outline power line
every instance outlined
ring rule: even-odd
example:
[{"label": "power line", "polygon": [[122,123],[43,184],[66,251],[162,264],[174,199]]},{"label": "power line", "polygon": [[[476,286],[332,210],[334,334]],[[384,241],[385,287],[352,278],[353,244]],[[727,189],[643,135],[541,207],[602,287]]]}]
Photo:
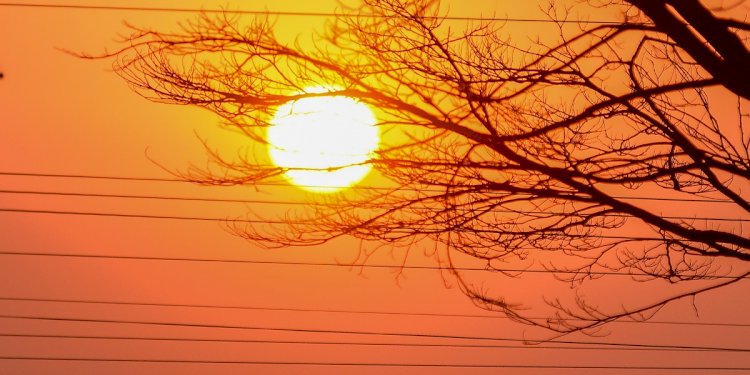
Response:
[{"label": "power line", "polygon": [[[36,177],[51,178],[86,179],[124,181],[153,182],[188,183],[207,185],[226,186],[221,184],[208,184],[199,180],[180,179],[176,178],[152,177],[120,176],[111,176],[87,174],[64,174],[46,173],[16,172],[0,171],[0,176]],[[381,187],[360,185],[348,186],[328,186],[306,185],[292,185],[288,183],[278,182],[253,182],[252,186],[298,187],[317,188],[346,188],[354,190],[365,190],[384,191],[388,192],[395,191],[446,192],[443,190],[424,188],[392,187]],[[658,197],[623,196],[613,195],[612,197],[617,199],[632,200],[657,201],[717,203],[726,203],[735,204],[733,200],[725,199],[701,198],[680,198]]]},{"label": "power line", "polygon": [[[236,310],[301,312],[372,315],[409,316],[434,317],[500,319],[510,319],[506,316],[494,315],[437,313],[396,311],[378,311],[334,309],[324,309],[277,307],[198,304],[170,303],[113,301],[105,301],[74,299],[60,299],[17,297],[0,297],[0,301],[29,302],[90,304],[101,305],[134,306],[187,308],[198,308]],[[657,325],[657,324],[670,325],[708,326],[725,327],[750,327],[750,323],[691,322],[683,321],[650,320],[636,321],[620,320],[616,323],[627,323]],[[595,320],[575,318],[561,318],[560,321],[574,321],[593,322]],[[548,319],[539,317],[528,317],[532,320]]]},{"label": "power line", "polygon": [[[364,268],[391,268],[421,270],[442,270],[440,266],[427,266],[392,264],[366,264],[344,263],[302,262],[275,261],[259,260],[225,259],[189,258],[167,257],[152,257],[125,255],[76,254],[0,251],[0,255],[76,258],[131,260],[166,261],[241,264],[270,265],[309,266]],[[461,271],[489,271],[515,273],[572,274],[626,276],[652,276],[644,273],[606,271],[575,271],[540,269],[527,269],[463,267],[451,267],[452,270]],[[718,275],[706,276],[704,280],[731,279],[745,279],[750,278],[750,272],[738,275]]]},{"label": "power line", "polygon": [[[146,195],[124,194],[100,193],[63,192],[55,191],[18,190],[0,190],[0,194],[25,194],[32,195],[65,196],[99,198],[140,199],[175,201],[190,201],[220,203],[266,204],[281,205],[295,205],[326,206],[326,203],[314,202],[271,200],[257,200],[201,197],[172,196],[164,195]],[[736,218],[674,216],[665,215],[661,218],[673,220],[723,221],[736,222],[750,222],[750,219]],[[534,214],[538,212],[524,210],[492,209],[493,213]],[[585,215],[557,212],[548,212],[553,215],[567,215],[579,217],[583,217]],[[622,214],[607,214],[606,217],[630,217],[630,216]],[[426,207],[414,207],[417,209],[422,209],[434,211],[438,211],[439,209],[424,206]],[[459,211],[469,211],[470,209],[463,209],[455,208]]]},{"label": "power line", "polygon": [[148,182],[168,182],[191,183],[198,182],[184,179],[157,177],[148,177],[126,176],[110,176],[86,174],[67,174],[45,173],[21,172],[14,172],[0,171],[0,175],[7,176],[32,177],[57,178],[86,179],[120,180]]},{"label": "power line", "polygon": [[218,203],[233,203],[256,204],[293,205],[315,205],[313,206],[326,205],[323,203],[298,201],[268,200],[234,199],[229,198],[197,197],[176,196],[162,195],[146,195],[124,194],[100,193],[61,192],[55,191],[16,190],[0,190],[0,194],[17,194],[40,195],[65,196],[101,198],[143,199],[160,200],[191,201]]},{"label": "power line", "polygon": [[[33,316],[4,314],[0,314],[0,318],[22,320],[47,321],[86,323],[126,324],[194,328],[227,329],[249,331],[265,331],[299,333],[314,333],[344,335],[364,336],[403,337],[441,339],[486,341],[493,342],[519,342],[529,344],[532,340],[487,336],[479,336],[426,333],[348,330],[300,328],[221,324],[209,324],[147,321],[137,320],[105,319]],[[549,344],[584,345],[595,345],[609,347],[659,348],[702,350],[734,352],[750,352],[750,348],[680,345],[669,345],[633,343],[584,341],[551,339],[537,341]]]},{"label": "power line", "polygon": [[619,351],[656,351],[679,352],[724,352],[724,350],[666,348],[611,347],[593,347],[534,345],[479,344],[449,343],[373,342],[351,341],[270,340],[256,339],[223,339],[201,338],[169,337],[121,336],[64,335],[48,334],[32,334],[0,333],[0,337],[17,338],[62,339],[114,340],[170,342],[190,342],[223,343],[253,344],[308,345],[334,346],[339,345],[375,347],[396,347],[453,348],[477,348],[500,349],[564,350]]},{"label": "power line", "polygon": [[623,365],[619,366],[591,365],[521,365],[499,364],[458,364],[436,363],[393,363],[337,362],[267,361],[219,360],[151,359],[113,358],[56,357],[0,356],[0,360],[30,360],[53,361],[114,362],[161,363],[217,364],[254,365],[269,365],[273,366],[284,365],[307,366],[350,367],[408,367],[413,368],[417,367],[428,368],[490,368],[523,369],[568,369],[591,370],[623,370],[646,371],[671,371],[675,370],[694,371],[743,371],[750,370],[750,367],[688,367],[666,366],[641,366]]},{"label": "power line", "polygon": [[89,212],[79,211],[47,210],[19,209],[11,208],[0,208],[0,212],[37,214],[64,215],[91,216],[128,218],[149,219],[163,219],[176,220],[199,221],[222,222],[235,222],[257,224],[301,224],[301,222],[296,222],[268,220],[242,219],[233,219],[208,217],[186,216],[161,215],[139,214],[133,214],[110,212]]},{"label": "power line", "polygon": [[[90,5],[26,3],[0,3],[4,7],[12,7],[80,10],[115,11],[162,12],[191,13],[222,14],[274,16],[313,17],[341,17],[364,18],[387,18],[392,16],[384,15],[323,12],[279,11],[261,10],[243,10],[221,9],[189,8],[158,7],[116,6]],[[425,16],[424,19],[438,19],[454,21],[493,21],[527,23],[580,24],[590,24],[613,25],[622,24],[624,21],[584,20],[533,18],[495,17],[443,16],[435,17]]]},{"label": "power line", "polygon": [[[34,214],[61,215],[86,216],[127,218],[146,219],[156,219],[221,222],[227,223],[232,222],[255,224],[276,224],[291,225],[298,224],[305,225],[310,223],[305,221],[283,220],[255,219],[239,219],[186,216],[160,215],[146,214],[135,214],[115,212],[103,212],[60,210],[46,210],[30,209],[8,208],[0,208],[0,212]],[[622,241],[655,241],[662,242],[666,239],[658,237],[634,236],[623,236],[588,234],[565,234],[564,236],[569,239],[593,238]],[[445,230],[439,227],[435,230],[423,229],[419,231],[414,231],[391,229],[389,233],[402,234],[422,234],[439,233]],[[457,229],[452,232],[463,232],[478,233],[482,231],[467,229],[463,230]]]}]

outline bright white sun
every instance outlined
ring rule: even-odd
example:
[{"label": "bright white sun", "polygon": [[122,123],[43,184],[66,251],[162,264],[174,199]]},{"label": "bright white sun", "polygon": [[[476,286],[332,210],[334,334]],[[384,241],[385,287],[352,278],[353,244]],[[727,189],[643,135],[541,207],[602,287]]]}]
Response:
[{"label": "bright white sun", "polygon": [[[370,159],[379,142],[379,134],[374,116],[370,109],[364,104],[346,96],[322,96],[304,98],[284,104],[277,109],[267,133],[270,157],[277,166],[290,169],[285,172],[285,177],[299,187],[316,192],[333,192],[357,183],[368,174],[372,166],[363,163]],[[319,90],[309,90],[306,92],[323,92]]]}]

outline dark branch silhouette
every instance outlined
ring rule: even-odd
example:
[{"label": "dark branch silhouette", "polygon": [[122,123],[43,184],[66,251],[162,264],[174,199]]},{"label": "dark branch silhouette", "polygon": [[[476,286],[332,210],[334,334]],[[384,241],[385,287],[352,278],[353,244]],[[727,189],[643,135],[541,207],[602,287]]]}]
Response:
[{"label": "dark branch silhouette", "polygon": [[[259,144],[264,144],[264,129],[277,106],[302,97],[347,95],[376,108],[384,137],[383,146],[369,162],[389,182],[383,189],[359,189],[314,197],[315,204],[285,214],[286,224],[231,226],[235,234],[267,246],[314,245],[345,235],[385,243],[405,258],[423,238],[439,243],[433,254],[451,273],[462,290],[482,307],[501,312],[521,322],[564,332],[595,329],[616,319],[648,319],[665,304],[741,281],[750,259],[750,240],[741,218],[750,215],[750,111],[750,53],[747,49],[749,25],[726,9],[710,9],[697,0],[636,0],[581,3],[578,7],[622,7],[621,23],[569,23],[570,9],[548,8],[550,19],[558,21],[554,39],[542,34],[536,41],[508,34],[509,24],[478,21],[459,31],[441,18],[436,1],[366,0],[362,9],[345,9],[311,47],[279,41],[269,20],[203,15],[172,34],[134,27],[123,48],[94,58],[114,58],[116,71],[140,94],[155,102],[199,106],[211,110]],[[229,161],[207,147],[216,169],[188,171],[184,178],[208,184],[252,184],[279,178],[286,170],[250,156]],[[525,274],[502,271],[509,266],[551,271],[573,294],[559,294],[549,285],[551,296],[539,307],[514,294],[503,280],[523,279]],[[622,285],[648,291],[635,297],[597,296],[580,292],[587,285]],[[457,264],[479,260],[488,266],[484,280],[458,270]],[[727,215],[707,220],[699,200],[714,200]],[[531,319],[531,310],[547,305],[549,319]],[[642,275],[633,277],[601,276],[601,271]],[[305,92],[305,87],[330,87],[329,92]],[[674,216],[669,210],[690,213]]]}]

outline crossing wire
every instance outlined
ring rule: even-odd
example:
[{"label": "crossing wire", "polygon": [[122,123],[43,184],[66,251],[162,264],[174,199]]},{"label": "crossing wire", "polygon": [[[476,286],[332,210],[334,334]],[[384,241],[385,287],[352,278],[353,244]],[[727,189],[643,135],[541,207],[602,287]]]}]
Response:
[{"label": "crossing wire", "polygon": [[342,346],[387,347],[432,348],[466,348],[507,349],[540,350],[609,351],[654,351],[677,352],[726,352],[726,350],[702,349],[660,348],[616,347],[601,347],[593,346],[589,347],[571,346],[527,345],[493,344],[449,343],[424,343],[402,342],[374,342],[352,341],[291,340],[235,339],[196,338],[174,337],[121,336],[64,335],[59,334],[34,334],[0,333],[0,337],[24,339],[50,339],[91,340],[134,341],[216,343],[257,344],[284,345],[299,345]]},{"label": "crossing wire", "polygon": [[[253,224],[310,225],[308,221],[257,219],[225,218],[186,216],[163,215],[147,214],[136,214],[116,212],[102,212],[84,211],[10,208],[2,207],[0,212],[34,214],[60,215],[127,218],[140,219],[155,219],[176,220],[199,221],[221,222],[228,223],[244,223]],[[588,239],[592,238],[621,241],[625,242],[632,241],[652,241],[663,242],[666,238],[641,236],[622,236],[590,234],[564,234],[566,239]],[[421,229],[415,231],[391,229],[390,233],[407,235],[412,234],[426,234],[445,232],[443,228],[437,227],[434,229]],[[471,229],[456,229],[451,232],[483,233],[488,231],[473,230]]]},{"label": "crossing wire", "polygon": [[[60,253],[26,252],[0,251],[0,255],[13,256],[80,258],[126,260],[169,261],[184,262],[194,262],[240,264],[272,265],[307,266],[366,268],[388,268],[423,270],[442,270],[440,266],[431,266],[392,264],[368,264],[346,263],[300,262],[257,260],[235,259],[159,257],[152,257],[124,255],[82,254]],[[645,273],[606,271],[586,271],[514,268],[460,267],[451,267],[451,270],[462,271],[488,271],[512,273],[572,274],[626,276],[652,276]],[[701,280],[738,280],[750,278],[750,271],[743,274],[731,275],[716,275],[706,276]]]},{"label": "crossing wire", "polygon": [[[119,319],[58,317],[0,314],[0,318],[18,320],[44,321],[86,323],[96,323],[171,327],[224,329],[246,331],[259,331],[301,333],[313,333],[331,335],[345,335],[369,337],[375,336],[388,337],[400,337],[478,341],[493,342],[518,342],[528,344],[534,342],[533,340],[502,337],[428,333],[398,332],[359,330],[329,329],[298,328],[286,327],[274,327],[259,325],[215,324],[186,323],[176,322]],[[538,343],[576,345],[593,345],[607,347],[660,348],[737,352],[745,353],[750,352],[750,348],[685,345],[675,345],[632,343],[599,341],[583,341],[550,339],[538,341]]]},{"label": "crossing wire", "polygon": [[[186,201],[220,203],[266,204],[277,205],[284,205],[327,206],[327,203],[284,200],[259,200],[204,197],[173,196],[171,195],[143,195],[129,194],[95,193],[67,192],[57,191],[21,190],[0,190],[0,194],[38,195],[47,196],[81,197],[94,198],[140,199],[171,201]],[[673,220],[712,221],[743,222],[750,222],[750,219],[740,218],[721,218],[717,217],[677,216],[663,215],[662,218]],[[523,210],[493,209],[492,213],[533,214],[538,212]],[[578,217],[583,217],[583,214],[574,214],[549,212],[547,213],[558,215],[568,215]],[[628,215],[620,214],[607,214],[606,217],[629,217]],[[426,207],[415,207],[415,209],[420,209],[436,211],[440,209]],[[457,211],[466,211],[471,210],[468,208],[456,208]]]},{"label": "crossing wire", "polygon": [[670,366],[596,365],[528,365],[496,364],[457,364],[435,363],[394,363],[338,362],[314,362],[292,361],[250,361],[234,360],[156,359],[109,358],[60,357],[0,356],[0,360],[28,360],[51,361],[106,362],[166,363],[203,364],[265,365],[270,366],[290,365],[299,366],[355,367],[381,367],[432,368],[494,368],[517,369],[567,369],[590,370],[623,370],[646,371],[672,371],[676,370],[691,371],[748,371],[750,367],[688,367]]},{"label": "crossing wire", "polygon": [[[229,184],[218,184],[208,183],[198,180],[194,180],[175,178],[155,177],[119,176],[107,175],[47,173],[21,172],[0,171],[0,176],[34,177],[47,178],[82,179],[107,180],[141,182],[154,182],[187,183],[215,186],[233,186]],[[438,192],[445,192],[445,190],[425,188],[424,189],[397,187],[381,187],[360,185],[348,186],[327,186],[305,185],[290,185],[289,183],[277,182],[254,182],[248,186],[300,187],[317,188],[348,188],[354,190],[370,190],[390,192],[397,191]],[[614,195],[612,197],[617,199],[632,200],[657,201],[714,203],[726,203],[735,204],[734,201],[727,199],[703,198],[680,198],[658,197],[622,196]],[[470,185],[465,188],[472,188]]]},{"label": "crossing wire", "polygon": [[[89,10],[106,11],[135,12],[164,12],[187,13],[224,14],[272,16],[319,17],[341,17],[368,18],[386,18],[391,16],[385,15],[324,12],[282,11],[260,10],[218,9],[194,8],[156,7],[125,6],[105,5],[63,4],[28,3],[15,3],[6,2],[0,3],[0,7],[11,7],[45,9]],[[441,16],[437,17],[425,16],[424,19],[437,19],[455,21],[477,21],[481,22],[494,21],[523,23],[586,24],[615,25],[624,23],[622,21],[556,19],[534,18],[497,17]],[[645,25],[649,23],[634,23],[630,24]]]},{"label": "crossing wire", "polygon": [[[106,301],[98,300],[74,299],[17,297],[0,296],[0,301],[19,302],[64,303],[99,305],[128,306],[209,309],[234,310],[268,311],[346,314],[367,315],[408,316],[454,318],[503,319],[511,319],[506,316],[497,315],[463,314],[393,311],[352,310],[348,309],[325,309],[257,306],[234,305],[198,304],[174,303],[140,302],[107,300]],[[678,325],[724,327],[750,327],[750,323],[694,322],[666,320],[619,320],[615,323],[628,323],[652,325]],[[577,318],[559,318],[563,321],[595,322],[594,320]],[[536,320],[547,319],[540,317],[529,317],[528,319]]]}]

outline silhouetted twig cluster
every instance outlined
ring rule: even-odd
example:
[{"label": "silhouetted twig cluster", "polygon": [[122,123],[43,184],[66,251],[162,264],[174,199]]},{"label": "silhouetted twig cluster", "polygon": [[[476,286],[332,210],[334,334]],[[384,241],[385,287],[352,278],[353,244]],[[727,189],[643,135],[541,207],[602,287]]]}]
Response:
[{"label": "silhouetted twig cluster", "polygon": [[[750,98],[750,53],[747,47],[748,24],[731,16],[731,9],[710,10],[696,0],[665,0],[591,1],[589,6],[617,6],[623,9],[622,23],[573,25],[566,18],[574,9],[548,8],[548,16],[560,21],[552,34],[532,40],[508,33],[511,25],[478,21],[463,29],[444,24],[435,0],[366,0],[363,9],[346,9],[313,44],[281,42],[270,20],[204,15],[171,34],[134,27],[123,48],[98,57],[114,58],[116,71],[141,95],[158,102],[200,106],[211,110],[261,145],[274,108],[293,99],[317,95],[347,95],[375,107],[383,135],[383,146],[369,162],[389,181],[383,189],[360,189],[315,197],[317,204],[286,213],[287,225],[236,225],[231,228],[238,235],[267,246],[320,244],[345,235],[385,243],[406,255],[419,240],[430,238],[440,244],[434,255],[451,271],[460,253],[486,262],[489,273],[507,263],[568,271],[557,278],[575,287],[595,279],[598,270],[644,273],[638,281],[681,284],[676,293],[648,295],[613,307],[601,307],[579,292],[570,303],[556,297],[545,302],[554,309],[547,320],[525,318],[524,306],[499,293],[488,291],[460,271],[452,272],[462,290],[484,308],[500,311],[517,320],[561,332],[591,329],[620,318],[647,318],[666,303],[741,280],[712,278],[730,273],[727,264],[742,267],[750,258],[750,239],[740,222],[672,219],[662,205],[631,199],[645,196],[684,199],[716,199],[737,217],[750,213],[750,131],[748,105]],[[229,160],[206,146],[216,165],[187,172],[186,177],[207,184],[249,184],[279,177],[285,170],[248,155]],[[305,87],[330,87],[329,92],[305,93]]]}]

